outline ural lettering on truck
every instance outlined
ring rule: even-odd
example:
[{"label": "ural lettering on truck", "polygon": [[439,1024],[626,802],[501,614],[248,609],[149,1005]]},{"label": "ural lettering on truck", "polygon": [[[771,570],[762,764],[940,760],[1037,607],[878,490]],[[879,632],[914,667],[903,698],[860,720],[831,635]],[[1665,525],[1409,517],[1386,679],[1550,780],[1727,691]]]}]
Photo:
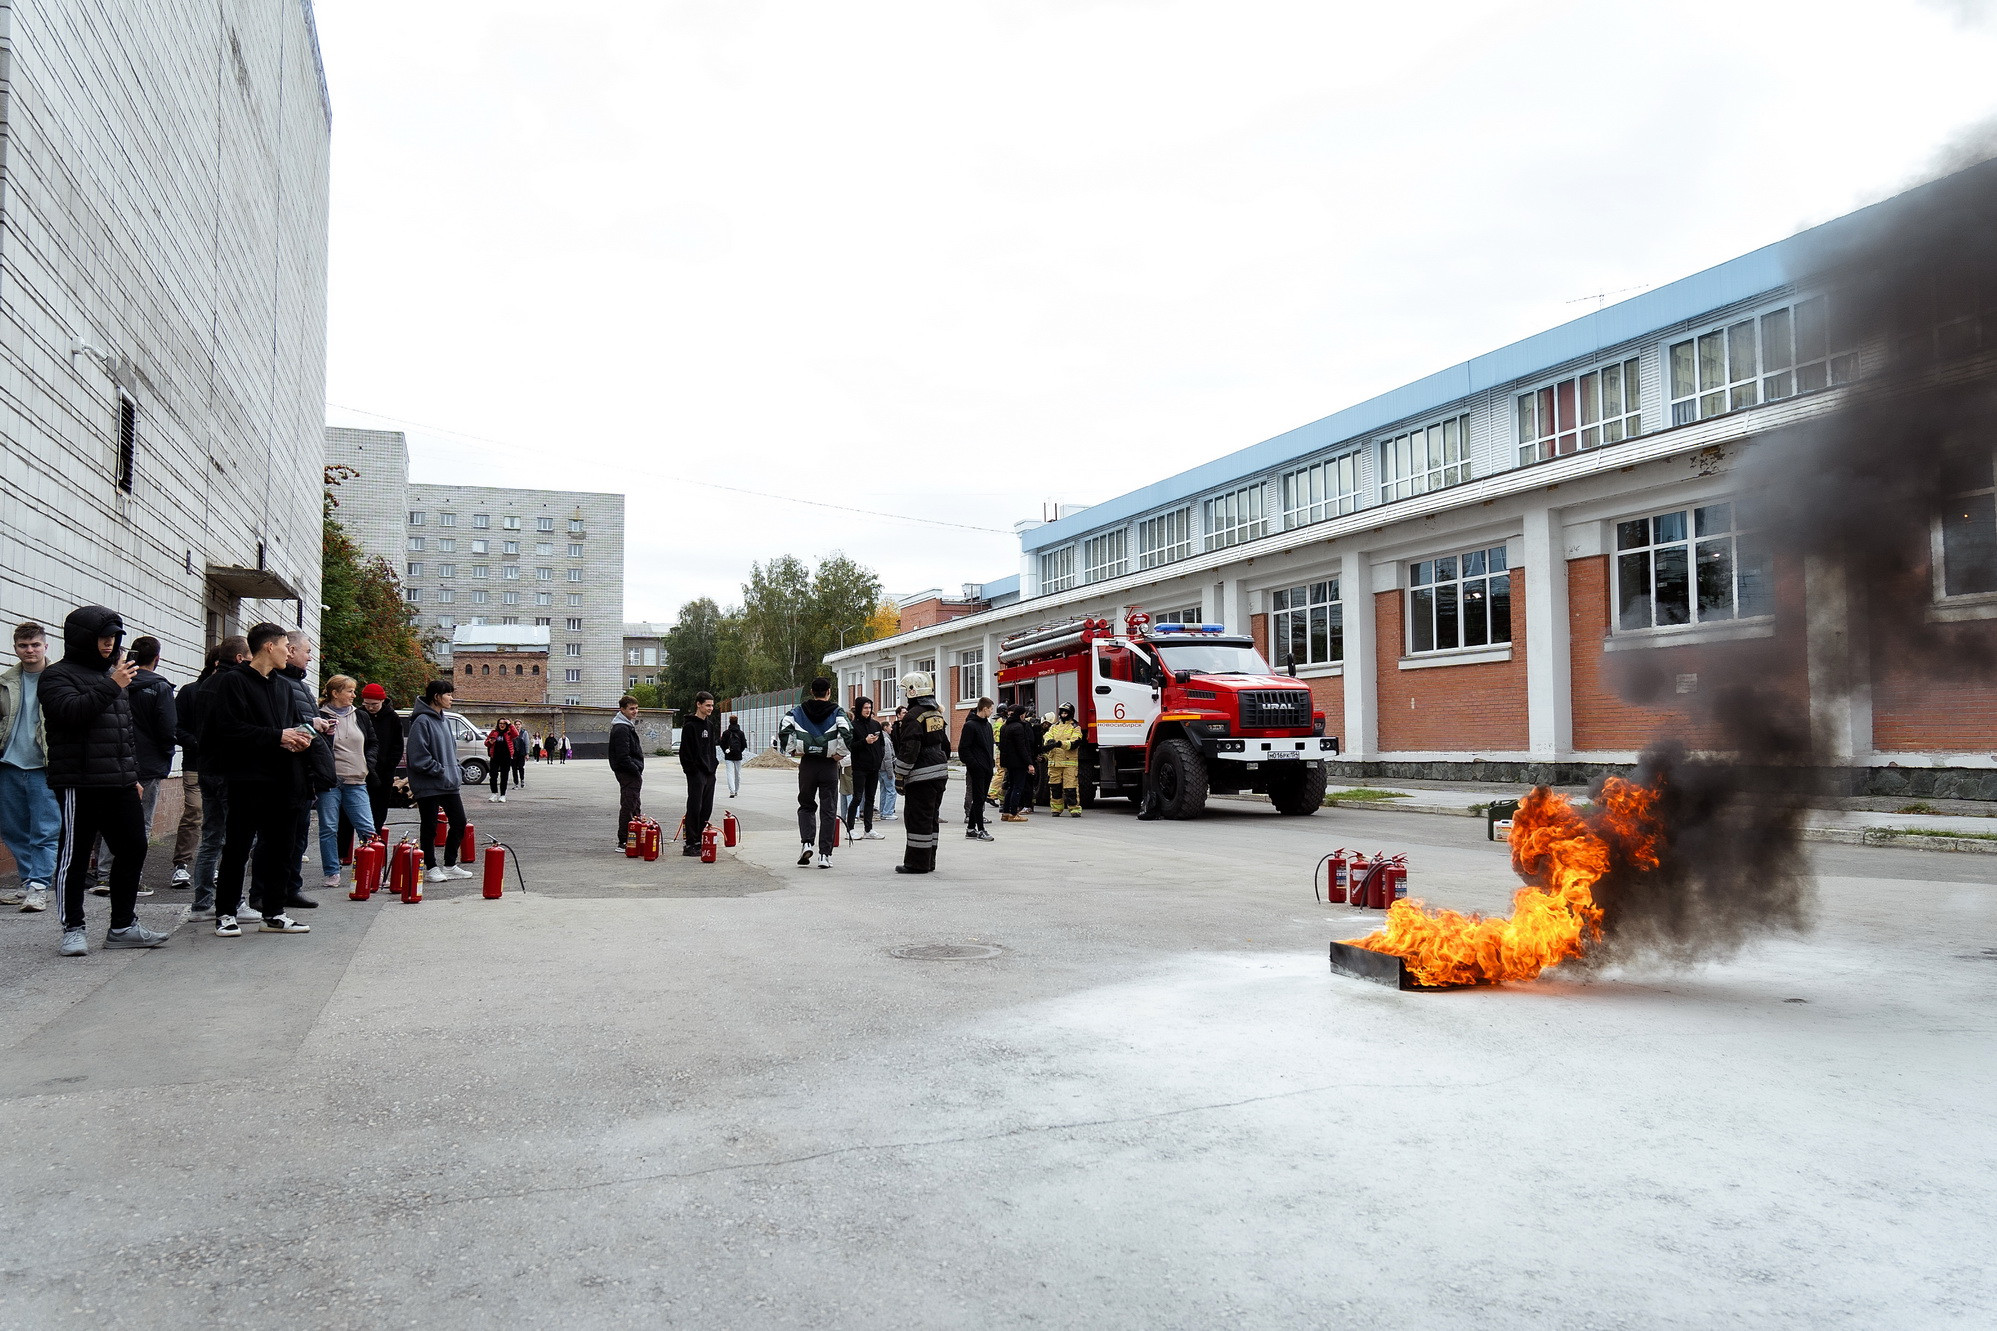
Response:
[{"label": "ural lettering on truck", "polygon": [[1014,634],[1000,645],[998,683],[1001,702],[1026,706],[1038,715],[1072,702],[1087,738],[1080,761],[1084,805],[1115,795],[1141,801],[1149,780],[1167,817],[1198,817],[1210,793],[1263,792],[1285,814],[1310,815],[1320,808],[1327,778],[1323,761],[1339,752],[1304,684],[1274,673],[1249,636],[1228,634],[1220,625],[1150,624],[1147,615],[1133,612],[1119,635],[1105,618],[1075,619]]}]

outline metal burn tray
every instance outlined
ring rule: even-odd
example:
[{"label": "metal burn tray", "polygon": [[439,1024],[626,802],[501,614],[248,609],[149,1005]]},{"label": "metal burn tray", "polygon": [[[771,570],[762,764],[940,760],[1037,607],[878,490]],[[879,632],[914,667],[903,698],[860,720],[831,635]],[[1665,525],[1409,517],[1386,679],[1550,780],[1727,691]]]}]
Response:
[{"label": "metal burn tray", "polygon": [[1477,987],[1469,985],[1429,985],[1418,982],[1409,975],[1401,957],[1335,941],[1329,944],[1329,966],[1333,972],[1410,992],[1439,992],[1445,990]]}]

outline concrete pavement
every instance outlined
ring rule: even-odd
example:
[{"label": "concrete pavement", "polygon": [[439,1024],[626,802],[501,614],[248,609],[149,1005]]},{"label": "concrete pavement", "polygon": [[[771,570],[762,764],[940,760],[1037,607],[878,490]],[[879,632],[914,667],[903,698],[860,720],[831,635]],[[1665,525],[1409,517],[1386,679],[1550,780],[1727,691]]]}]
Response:
[{"label": "concrete pavement", "polygon": [[[1378,918],[1311,902],[1309,866],[1334,845],[1409,852],[1415,893],[1460,908],[1502,910],[1516,884],[1480,822],[1333,809],[1306,820],[1228,802],[1202,822],[1137,824],[1128,809],[993,828],[997,844],[969,844],[947,824],[939,875],[896,877],[901,837],[843,847],[830,871],[798,868],[789,774],[750,770],[737,809],[750,833],[732,862],[631,864],[608,850],[616,790],[600,763],[531,771],[526,792],[473,818],[521,850],[529,890],[487,903],[466,883],[416,906],[326,898],[310,936],[219,940],[189,925],[162,951],[57,959],[49,916],[0,916],[0,1125],[10,1146],[0,1178],[0,1326],[466,1326],[1982,1326],[1996,1316],[1992,1035],[1997,907],[1985,858],[1821,845],[1818,927],[1708,968],[1469,992],[1405,995],[1327,974],[1323,945]],[[650,812],[671,827],[675,768],[654,758]],[[156,921],[185,901],[163,890],[142,907]]]}]

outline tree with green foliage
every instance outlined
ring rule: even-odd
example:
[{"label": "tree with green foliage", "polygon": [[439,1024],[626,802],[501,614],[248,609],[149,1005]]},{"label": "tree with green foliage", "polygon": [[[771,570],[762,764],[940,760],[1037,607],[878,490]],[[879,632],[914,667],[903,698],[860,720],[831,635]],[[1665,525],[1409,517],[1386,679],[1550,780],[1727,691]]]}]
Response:
[{"label": "tree with green foliage", "polygon": [[879,637],[884,623],[879,613],[882,586],[876,573],[837,552],[821,561],[815,570],[790,554],[753,565],[740,606],[724,610],[710,597],[686,603],[666,641],[665,697],[668,705],[685,709],[702,689],[724,698],[802,686],[824,670],[828,653]]},{"label": "tree with green foliage", "polygon": [[405,602],[396,572],[385,558],[365,556],[334,516],[338,501],[334,491],[341,481],[357,474],[347,467],[327,467],[326,492],[322,539],[322,609],[318,663],[321,681],[335,674],[347,674],[364,683],[382,683],[395,704],[406,706],[441,669],[431,658],[432,643],[425,640]]}]

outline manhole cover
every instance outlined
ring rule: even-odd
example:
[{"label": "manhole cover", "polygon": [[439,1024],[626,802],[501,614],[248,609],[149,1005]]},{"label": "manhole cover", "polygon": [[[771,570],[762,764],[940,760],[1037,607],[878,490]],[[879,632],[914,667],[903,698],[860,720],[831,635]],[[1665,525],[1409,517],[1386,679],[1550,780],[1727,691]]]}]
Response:
[{"label": "manhole cover", "polygon": [[890,955],[900,959],[929,960],[963,960],[996,958],[1005,950],[997,945],[970,944],[932,943],[930,944],[907,945],[890,949]]}]

